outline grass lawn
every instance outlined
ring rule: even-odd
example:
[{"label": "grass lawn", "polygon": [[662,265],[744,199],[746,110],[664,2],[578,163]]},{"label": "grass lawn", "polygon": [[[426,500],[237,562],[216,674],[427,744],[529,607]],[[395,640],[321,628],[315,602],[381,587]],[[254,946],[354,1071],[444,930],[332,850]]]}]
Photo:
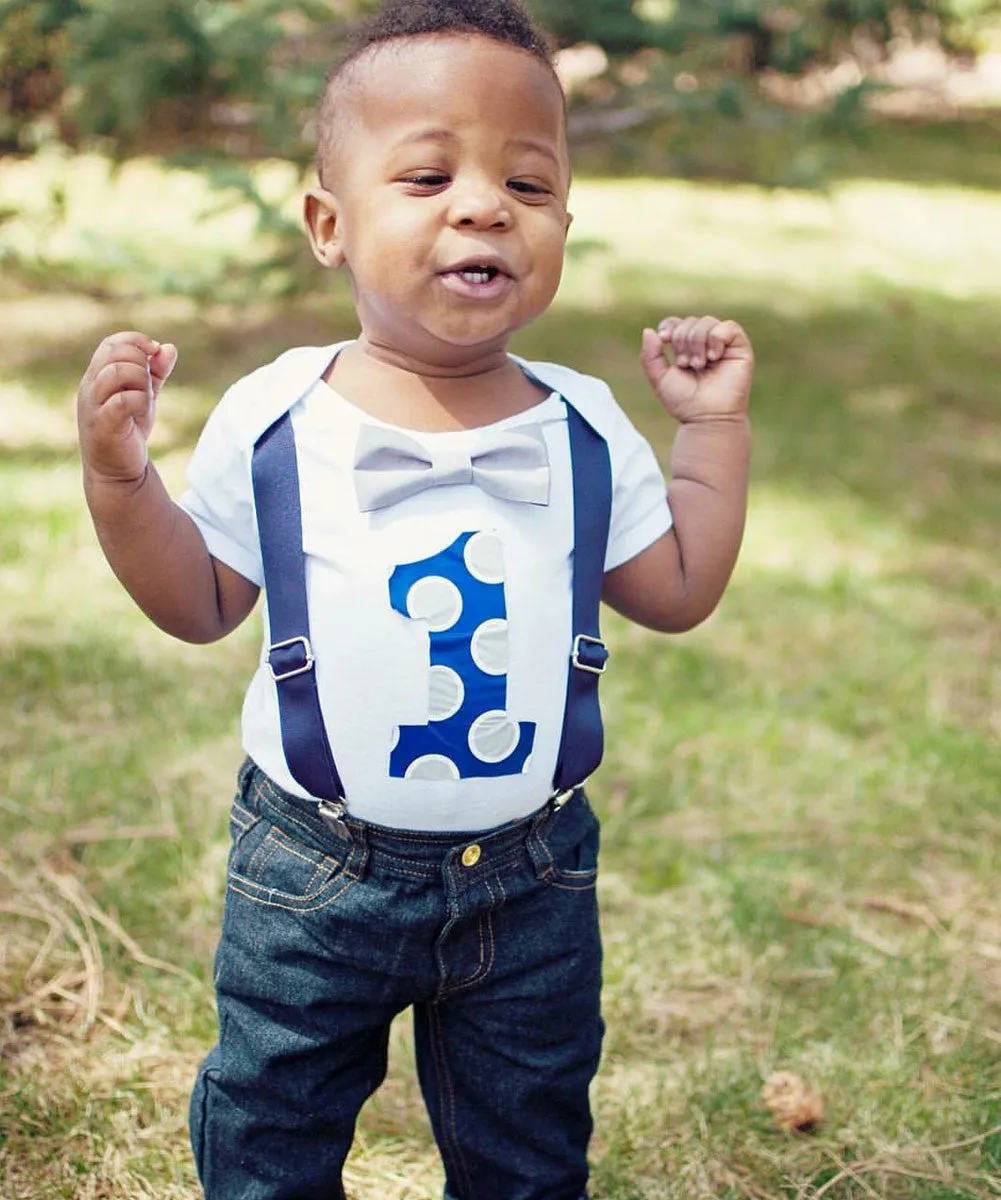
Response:
[{"label": "grass lawn", "polygon": [[[572,253],[559,303],[516,347],[605,376],[666,463],[673,435],[635,363],[640,327],[669,312],[708,311],[742,320],[757,346],[756,451],[749,529],[738,570],[718,614],[694,633],[666,640],[607,615],[613,665],[603,685],[609,753],[590,790],[604,822],[605,1059],[595,1087],[594,1200],[961,1199],[1001,1196],[1001,557],[1001,424],[1001,195],[989,189],[997,163],[971,182],[928,182],[924,172],[843,177],[823,196],[658,181],[582,179],[576,186]],[[288,345],[350,335],[353,317],[342,285],[324,299],[208,308],[157,294],[171,275],[253,253],[253,221],[244,213],[196,222],[204,197],[198,180],[138,162],[112,178],[99,160],[4,164],[0,205],[33,203],[28,217],[0,225],[0,246],[43,253],[47,269],[0,283],[0,1030],[0,1196],[5,1200],[191,1200],[199,1194],[185,1132],[187,1092],[214,1032],[211,962],[221,908],[241,693],[259,654],[256,621],[208,649],[172,643],[132,608],[98,551],[80,492],[71,397],[96,340],[115,328],[138,327],[181,346],[180,367],[162,402],[154,452],[175,490],[197,431],[223,386]],[[394,1031],[389,1081],[366,1109],[348,1173],[356,1200],[429,1200],[442,1182],[401,1023]],[[776,1069],[797,1072],[822,1094],[827,1118],[808,1136],[780,1131],[761,1102],[762,1083]],[[99,279],[104,294],[81,295],[66,280]]]}]

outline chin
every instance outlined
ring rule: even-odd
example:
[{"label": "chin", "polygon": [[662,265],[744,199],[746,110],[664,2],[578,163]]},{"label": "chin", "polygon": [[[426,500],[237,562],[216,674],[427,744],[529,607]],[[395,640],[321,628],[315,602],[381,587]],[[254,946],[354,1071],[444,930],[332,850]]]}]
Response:
[{"label": "chin", "polygon": [[434,347],[446,353],[450,351],[489,353],[493,351],[503,351],[510,338],[519,326],[505,326],[499,329],[465,328],[429,331],[430,339]]}]

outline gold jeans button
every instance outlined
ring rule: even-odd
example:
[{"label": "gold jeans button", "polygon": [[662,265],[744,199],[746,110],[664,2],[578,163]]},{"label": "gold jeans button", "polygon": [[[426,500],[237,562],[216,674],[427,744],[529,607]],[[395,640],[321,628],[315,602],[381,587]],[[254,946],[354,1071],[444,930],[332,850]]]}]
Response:
[{"label": "gold jeans button", "polygon": [[480,846],[474,843],[466,847],[463,852],[461,858],[462,864],[467,867],[474,867],[480,859],[482,851]]}]

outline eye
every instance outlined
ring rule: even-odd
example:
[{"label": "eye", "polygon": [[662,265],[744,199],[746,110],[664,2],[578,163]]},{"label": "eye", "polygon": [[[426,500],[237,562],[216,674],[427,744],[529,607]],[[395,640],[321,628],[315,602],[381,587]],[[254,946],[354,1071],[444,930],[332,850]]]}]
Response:
[{"label": "eye", "polygon": [[520,179],[514,179],[508,181],[507,185],[509,189],[523,195],[530,196],[546,196],[552,194],[552,190],[544,185],[536,182]]},{"label": "eye", "polygon": [[432,191],[446,186],[450,178],[444,174],[436,172],[418,172],[403,177],[402,182],[422,191]]}]

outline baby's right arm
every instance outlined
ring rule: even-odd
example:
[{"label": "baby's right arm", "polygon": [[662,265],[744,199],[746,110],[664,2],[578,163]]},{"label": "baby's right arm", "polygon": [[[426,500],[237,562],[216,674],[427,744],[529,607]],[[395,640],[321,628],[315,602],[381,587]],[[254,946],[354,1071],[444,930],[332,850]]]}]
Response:
[{"label": "baby's right arm", "polygon": [[100,343],[79,386],[77,408],[85,493],[100,543],[113,570],[142,610],[163,630],[186,641],[201,643],[219,639],[236,627],[251,611],[258,595],[257,586],[210,555],[200,532],[190,517],[172,501],[148,456],[147,441],[154,422],[157,397],[178,360],[176,348],[133,331],[114,334]]}]

